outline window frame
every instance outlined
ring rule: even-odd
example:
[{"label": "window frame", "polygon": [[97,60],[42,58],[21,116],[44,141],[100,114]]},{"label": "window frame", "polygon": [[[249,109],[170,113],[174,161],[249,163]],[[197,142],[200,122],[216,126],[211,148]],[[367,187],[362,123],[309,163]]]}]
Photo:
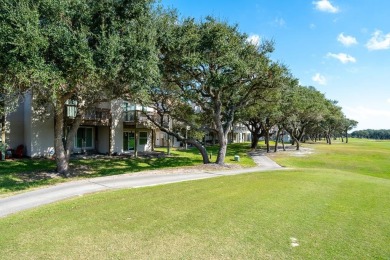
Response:
[{"label": "window frame", "polygon": [[[92,127],[86,127],[82,126],[84,127],[79,127],[76,133],[74,143],[74,147],[78,149],[94,149],[94,128]],[[88,139],[88,134],[87,132],[89,129],[90,133],[90,137],[91,139],[89,143],[88,140],[85,140],[85,146],[81,143],[81,146],[78,146],[79,142],[79,131],[82,130],[84,131],[84,135],[83,133],[85,139]],[[82,142],[83,138],[81,138],[81,142]],[[89,145],[91,146],[88,146]]]},{"label": "window frame", "polygon": [[[148,143],[148,132],[146,131],[140,131],[139,134],[139,145],[147,145]],[[144,133],[147,134],[143,137],[140,135],[142,134]]]}]

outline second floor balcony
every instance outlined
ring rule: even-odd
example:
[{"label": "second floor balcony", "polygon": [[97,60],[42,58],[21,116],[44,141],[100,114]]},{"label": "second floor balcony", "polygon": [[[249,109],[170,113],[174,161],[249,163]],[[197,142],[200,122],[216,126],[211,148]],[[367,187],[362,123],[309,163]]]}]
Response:
[{"label": "second floor balcony", "polygon": [[[99,125],[109,125],[111,116],[110,109],[109,109],[94,107],[95,108],[90,108],[86,110],[84,115],[82,118],[82,123],[84,124]],[[65,113],[67,120],[72,120],[76,117],[77,113],[77,106],[72,104],[68,104],[66,105],[65,106]]]},{"label": "second floor balcony", "polygon": [[[144,113],[145,112],[139,111],[130,111],[132,110],[123,112],[123,121],[125,126],[133,126],[138,128],[139,127],[143,127],[148,128],[153,127],[153,125]],[[155,115],[152,113],[148,112],[148,116],[154,117]]]}]

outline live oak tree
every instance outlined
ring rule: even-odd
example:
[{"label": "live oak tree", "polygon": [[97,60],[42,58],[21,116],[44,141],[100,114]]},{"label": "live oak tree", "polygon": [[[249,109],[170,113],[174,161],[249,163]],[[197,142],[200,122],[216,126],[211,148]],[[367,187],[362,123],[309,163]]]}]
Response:
[{"label": "live oak tree", "polygon": [[322,123],[323,128],[325,137],[328,144],[332,144],[332,137],[339,133],[340,126],[341,128],[344,117],[341,107],[337,106],[337,101],[330,100],[326,100],[325,104],[327,106],[326,107],[323,112],[324,116]]},{"label": "live oak tree", "polygon": [[241,109],[238,115],[239,121],[246,126],[251,133],[252,138],[251,143],[251,149],[256,149],[259,141],[259,137],[264,137],[267,151],[268,153],[270,150],[269,140],[270,138],[270,133],[273,128],[278,125],[278,132],[276,138],[282,130],[281,121],[283,118],[283,112],[280,105],[284,102],[284,92],[290,87],[291,83],[297,81],[289,72],[285,66],[277,64],[274,64],[274,73],[272,74],[273,80],[273,87],[263,92],[264,98],[255,100],[251,105]]},{"label": "live oak tree", "polygon": [[293,87],[288,90],[285,96],[286,102],[283,103],[282,109],[284,116],[282,123],[283,127],[290,135],[296,145],[296,149],[299,150],[301,141],[305,135],[307,129],[314,124],[322,120],[324,115],[322,112],[326,109],[324,94],[318,91],[313,87],[306,87],[298,85],[293,85]]},{"label": "live oak tree", "polygon": [[[144,96],[138,96],[136,100],[140,104],[145,107],[152,108],[155,113],[149,113],[146,111],[143,113],[153,125],[170,136],[168,140],[168,148],[170,145],[171,137],[175,137],[176,139],[184,144],[190,144],[197,148],[202,156],[203,162],[206,164],[210,162],[206,149],[201,142],[202,138],[207,130],[204,125],[204,115],[197,110],[197,106],[193,105],[190,100],[181,95],[180,90],[177,85],[167,80],[164,76],[165,68],[164,59],[168,52],[170,52],[172,47],[176,45],[178,41],[176,33],[177,27],[180,26],[177,21],[177,15],[175,10],[169,10],[157,9],[153,18],[153,26],[156,30],[156,44],[159,72],[154,83],[145,86]],[[177,62],[180,63],[179,59]]]},{"label": "live oak tree", "polygon": [[[150,22],[151,0],[136,0],[132,1],[120,0],[115,1],[103,0],[0,0],[0,85],[7,94],[30,92],[33,96],[34,104],[38,109],[48,111],[54,114],[55,128],[55,147],[57,170],[60,174],[67,175],[69,170],[69,157],[75,134],[86,109],[98,102],[121,96],[122,94],[140,91],[143,85],[150,83],[150,78],[155,70],[155,56],[154,32]],[[77,115],[71,125],[66,125],[64,121],[64,106],[69,99],[77,101]]]},{"label": "live oak tree", "polygon": [[170,41],[166,41],[160,50],[162,81],[175,85],[179,95],[193,106],[198,106],[198,114],[203,114],[204,124],[208,126],[217,134],[219,146],[216,163],[224,164],[227,146],[227,136],[235,119],[238,110],[251,104],[255,100],[264,98],[264,91],[274,85],[272,75],[274,68],[267,54],[273,51],[272,43],[266,42],[258,47],[247,41],[248,36],[239,32],[237,26],[232,26],[208,16],[204,21],[196,22],[192,19],[187,19],[181,22],[177,22]]},{"label": "live oak tree", "polygon": [[209,157],[206,149],[200,141],[207,130],[203,124],[202,114],[196,111],[196,107],[191,105],[188,101],[181,98],[175,87],[164,84],[160,84],[159,87],[149,87],[148,92],[147,90],[148,99],[139,99],[139,103],[153,109],[156,114],[151,114],[145,113],[145,116],[157,127],[162,131],[182,142],[193,145],[200,152],[204,164],[210,163]]},{"label": "live oak tree", "polygon": [[345,135],[346,141],[347,144],[348,142],[348,131],[352,130],[353,128],[357,127],[358,123],[356,120],[351,119],[344,117],[342,121],[341,132]]},{"label": "live oak tree", "polygon": [[[271,100],[267,102],[263,100],[258,101],[255,106],[251,106],[246,108],[239,114],[239,118],[242,124],[246,126],[251,133],[252,138],[251,143],[251,149],[257,149],[258,143],[260,138],[264,137],[267,152],[269,152],[269,141],[271,128],[277,123],[277,119],[280,115],[280,111],[277,100],[272,98],[271,94],[268,99]],[[272,100],[274,102],[269,102]]]},{"label": "live oak tree", "polygon": [[324,106],[323,106],[321,110],[317,112],[318,117],[309,124],[306,128],[305,133],[306,139],[310,139],[315,141],[320,140],[323,136],[328,144],[332,144],[332,138],[333,138],[340,134],[344,115],[341,109],[341,107],[337,106],[337,101],[333,100],[329,100],[324,98],[322,99],[318,99],[317,102],[322,102]]}]

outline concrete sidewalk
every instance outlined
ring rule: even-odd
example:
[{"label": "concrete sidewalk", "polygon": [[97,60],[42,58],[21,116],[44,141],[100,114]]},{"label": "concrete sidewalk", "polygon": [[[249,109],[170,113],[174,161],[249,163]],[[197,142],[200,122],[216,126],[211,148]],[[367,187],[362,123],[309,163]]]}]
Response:
[{"label": "concrete sidewalk", "polygon": [[165,174],[161,175],[155,174],[136,175],[132,174],[125,174],[88,179],[64,183],[45,188],[39,189],[0,199],[0,218],[17,212],[73,197],[80,196],[84,194],[113,189],[134,188],[165,184],[216,177],[263,171],[282,169],[283,168],[264,155],[259,155],[255,154],[251,156],[259,166],[253,168],[218,171],[201,171],[188,174]]}]

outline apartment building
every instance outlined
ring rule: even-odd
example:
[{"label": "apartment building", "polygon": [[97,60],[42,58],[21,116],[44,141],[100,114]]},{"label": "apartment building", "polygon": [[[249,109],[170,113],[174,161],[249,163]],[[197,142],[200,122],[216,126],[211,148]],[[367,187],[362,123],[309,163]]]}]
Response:
[{"label": "apartment building", "polygon": [[[139,106],[123,100],[118,99],[106,102],[102,102],[92,108],[87,110],[77,131],[71,151],[74,153],[84,153],[117,154],[130,153],[135,151],[150,151],[153,149],[155,136],[155,129],[148,121],[143,113],[154,113],[150,109]],[[20,145],[24,145],[24,155],[30,157],[46,157],[54,154],[54,115],[49,111],[43,113],[32,106],[32,95],[28,93],[24,97],[15,111],[4,116],[2,123],[1,141],[6,143],[10,149],[15,149]],[[65,124],[70,125],[75,118],[77,111],[77,106],[75,102],[70,100],[64,105]]]}]

